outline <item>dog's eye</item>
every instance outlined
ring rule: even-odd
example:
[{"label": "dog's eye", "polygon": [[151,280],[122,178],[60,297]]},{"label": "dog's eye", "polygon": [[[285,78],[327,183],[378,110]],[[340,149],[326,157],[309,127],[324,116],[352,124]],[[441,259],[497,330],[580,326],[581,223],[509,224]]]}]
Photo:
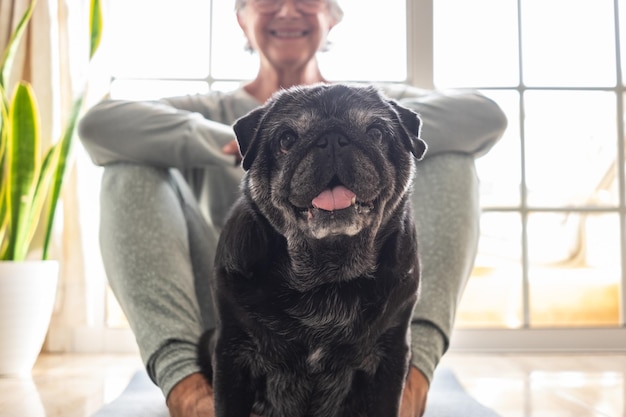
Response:
[{"label": "dog's eye", "polygon": [[378,126],[376,125],[372,125],[374,126],[370,126],[367,130],[367,135],[372,139],[376,141],[382,141],[383,137],[383,133],[382,129]]},{"label": "dog's eye", "polygon": [[279,143],[280,148],[281,152],[285,153],[295,144],[296,140],[296,135],[292,132],[285,132],[280,136]]}]

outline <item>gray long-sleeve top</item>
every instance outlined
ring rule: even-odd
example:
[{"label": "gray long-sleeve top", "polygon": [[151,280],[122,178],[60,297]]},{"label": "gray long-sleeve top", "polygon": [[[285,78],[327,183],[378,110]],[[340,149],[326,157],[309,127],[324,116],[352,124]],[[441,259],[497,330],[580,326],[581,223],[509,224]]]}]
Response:
[{"label": "gray long-sleeve top", "polygon": [[[136,101],[106,100],[93,107],[83,118],[80,124],[80,138],[96,165],[105,165],[121,161],[153,164],[159,166],[187,169],[232,162],[232,157],[223,155],[220,147],[235,138],[231,126],[239,118],[260,105],[256,99],[246,93],[243,88],[228,93],[214,92],[146,102]],[[487,152],[500,137],[506,126],[506,118],[496,104],[478,93],[467,91],[435,92],[401,85],[389,84],[380,87],[387,96],[418,112],[423,120],[422,133],[429,147],[428,156],[449,151],[470,154],[477,157]]]}]

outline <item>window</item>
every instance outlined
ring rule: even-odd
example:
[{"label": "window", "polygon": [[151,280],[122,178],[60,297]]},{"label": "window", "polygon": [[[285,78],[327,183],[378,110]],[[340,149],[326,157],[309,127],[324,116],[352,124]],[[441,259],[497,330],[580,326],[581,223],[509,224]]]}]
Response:
[{"label": "window", "polygon": [[[459,308],[453,346],[460,349],[625,348],[626,301],[626,185],[624,169],[624,90],[622,64],[626,5],[623,0],[389,0],[383,8],[377,0],[339,0],[346,13],[345,20],[332,31],[333,48],[319,58],[325,74],[331,80],[410,82],[423,87],[452,88],[476,88],[496,101],[506,113],[510,123],[504,138],[488,155],[477,160],[483,209],[481,221],[482,235],[476,264]],[[256,58],[244,51],[244,39],[236,23],[232,1],[185,0],[166,2],[107,0],[107,25],[112,28],[107,50],[112,78],[110,89],[113,97],[142,99],[233,88],[256,73]],[[123,325],[123,316],[109,294],[107,320],[111,327]],[[350,39],[359,39],[360,50]]]},{"label": "window", "polygon": [[[457,327],[462,335],[472,334],[461,329],[506,329],[529,330],[520,334],[546,334],[531,331],[546,329],[570,335],[568,329],[594,329],[607,346],[616,346],[618,333],[623,341],[625,287],[624,278],[624,216],[623,83],[621,71],[620,22],[624,22],[624,2],[607,0],[434,0],[434,84],[438,87],[469,87],[479,89],[500,104],[510,121],[504,138],[489,154],[477,162],[481,186],[481,197],[484,213],[481,220],[482,235],[476,264],[458,312]],[[557,347],[569,342],[553,340]],[[548,341],[537,343],[546,348]]]}]

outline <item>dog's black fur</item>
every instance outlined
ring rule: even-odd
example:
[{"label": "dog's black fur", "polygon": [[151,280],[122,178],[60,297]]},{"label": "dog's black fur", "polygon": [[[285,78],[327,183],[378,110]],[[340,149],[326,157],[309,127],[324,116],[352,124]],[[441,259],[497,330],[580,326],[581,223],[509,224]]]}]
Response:
[{"label": "dog's black fur", "polygon": [[[373,88],[319,85],[313,87],[289,89],[275,96],[269,103],[237,121],[234,127],[247,172],[242,185],[243,194],[233,209],[221,235],[216,255],[216,273],[212,284],[218,319],[217,329],[207,332],[200,341],[199,358],[204,374],[214,386],[216,417],[248,417],[251,412],[264,417],[397,417],[410,357],[409,325],[418,290],[419,270],[417,243],[409,197],[416,160],[421,159],[427,147],[419,137],[420,123],[418,115],[387,99]],[[334,210],[315,208],[312,202],[323,190],[343,186],[356,194],[351,207]]]}]

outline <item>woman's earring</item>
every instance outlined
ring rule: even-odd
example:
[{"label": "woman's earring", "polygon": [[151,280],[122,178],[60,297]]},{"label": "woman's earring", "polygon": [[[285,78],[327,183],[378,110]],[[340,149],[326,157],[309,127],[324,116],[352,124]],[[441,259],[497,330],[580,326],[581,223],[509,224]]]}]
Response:
[{"label": "woman's earring", "polygon": [[324,43],[319,49],[318,51],[321,52],[327,52],[331,50],[333,46],[333,42],[327,39],[326,39]]},{"label": "woman's earring", "polygon": [[255,51],[251,45],[248,39],[247,41],[247,38],[244,44],[244,50],[249,53],[254,53]]}]

